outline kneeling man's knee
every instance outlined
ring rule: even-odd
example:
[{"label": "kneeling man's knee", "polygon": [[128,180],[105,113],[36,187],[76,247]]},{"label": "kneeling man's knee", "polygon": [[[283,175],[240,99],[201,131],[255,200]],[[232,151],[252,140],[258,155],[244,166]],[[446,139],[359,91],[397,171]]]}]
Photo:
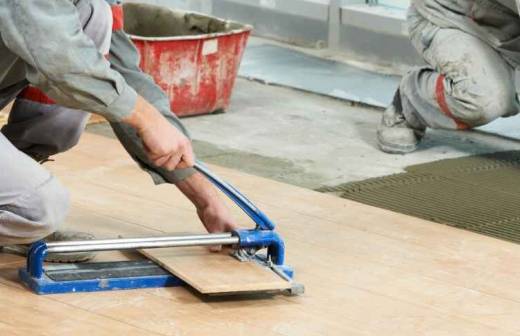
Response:
[{"label": "kneeling man's knee", "polygon": [[20,197],[15,205],[18,209],[18,215],[24,218],[29,224],[25,229],[23,234],[24,238],[34,241],[42,238],[56,231],[63,222],[68,213],[70,203],[68,191],[65,188],[56,178],[52,177],[42,185]]},{"label": "kneeling man's knee", "polygon": [[510,92],[510,90],[505,91],[494,92],[487,96],[481,99],[482,113],[482,122],[485,124],[490,122],[496,119],[501,117],[505,117],[514,115],[518,113],[518,105],[516,96],[516,92]]},{"label": "kneeling man's knee", "polygon": [[491,87],[487,85],[475,88],[463,86],[462,88],[455,85],[453,98],[457,100],[456,106],[454,106],[454,113],[457,118],[470,126],[475,127],[489,123],[501,117],[511,116],[518,113],[518,106],[515,89],[506,85],[496,85]]}]

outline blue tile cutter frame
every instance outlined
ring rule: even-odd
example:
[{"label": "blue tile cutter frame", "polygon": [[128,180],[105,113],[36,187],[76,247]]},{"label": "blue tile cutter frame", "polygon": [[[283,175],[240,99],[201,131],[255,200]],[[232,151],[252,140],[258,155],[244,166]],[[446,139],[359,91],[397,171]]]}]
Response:
[{"label": "blue tile cutter frame", "polygon": [[[267,216],[236,189],[212,173],[198,161],[194,168],[206,177],[235,203],[257,224],[254,230],[238,230],[231,233],[148,238],[119,239],[48,243],[40,241],[33,244],[28,254],[26,267],[19,270],[19,277],[24,284],[38,294],[51,294],[77,292],[87,292],[177,286],[185,285],[182,280],[167,272],[156,264],[149,260],[139,261],[107,262],[79,264],[60,264],[44,266],[44,261],[47,253],[86,252],[115,251],[177,247],[200,246],[231,245],[237,248],[239,259],[247,259],[256,261],[270,268],[283,278],[292,283],[293,269],[285,264],[285,248],[283,240],[275,231],[275,225]],[[286,293],[296,295],[303,293],[303,286],[294,284]],[[267,249],[267,255],[256,254],[263,249]]]}]

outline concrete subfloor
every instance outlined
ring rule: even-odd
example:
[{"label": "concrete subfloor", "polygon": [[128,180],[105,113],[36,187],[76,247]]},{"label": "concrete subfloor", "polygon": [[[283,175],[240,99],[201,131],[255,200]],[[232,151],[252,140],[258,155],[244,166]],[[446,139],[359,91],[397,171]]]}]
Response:
[{"label": "concrete subfloor", "polygon": [[[520,150],[520,141],[477,132],[457,132],[429,130],[419,150],[409,155],[390,155],[382,153],[376,148],[375,131],[381,115],[381,110],[351,105],[343,101],[279,87],[238,79],[231,105],[226,113],[187,118],[183,120],[193,136],[195,149],[199,159],[208,162],[304,187],[314,189],[324,186],[333,186],[352,181],[402,172],[405,167],[414,164],[476,154],[508,150]],[[106,125],[94,125],[89,127],[90,131],[106,133]]]}]

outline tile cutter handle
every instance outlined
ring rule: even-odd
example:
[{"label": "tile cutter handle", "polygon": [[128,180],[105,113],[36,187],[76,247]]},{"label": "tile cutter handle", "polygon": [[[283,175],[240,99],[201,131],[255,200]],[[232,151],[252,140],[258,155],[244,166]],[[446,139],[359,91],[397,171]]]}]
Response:
[{"label": "tile cutter handle", "polygon": [[194,167],[197,171],[204,175],[209,180],[219,189],[225,194],[247,214],[257,225],[257,230],[267,230],[272,231],[275,229],[275,225],[268,217],[240,192],[231,185],[224,181],[214,174],[201,162],[197,161]]}]

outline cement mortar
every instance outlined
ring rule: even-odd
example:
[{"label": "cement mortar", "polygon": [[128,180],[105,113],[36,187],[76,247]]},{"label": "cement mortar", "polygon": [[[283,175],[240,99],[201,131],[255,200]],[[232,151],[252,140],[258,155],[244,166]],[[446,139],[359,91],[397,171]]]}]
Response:
[{"label": "cement mortar", "polygon": [[240,25],[204,15],[177,10],[174,10],[163,7],[145,4],[129,3],[124,5],[124,9],[125,31],[129,34],[137,36],[154,38],[155,37],[170,37],[187,36],[205,34],[223,33],[242,28]]},{"label": "cement mortar", "polygon": [[440,223],[457,227],[498,238],[520,243],[520,180],[520,151],[506,151],[502,152],[439,161],[408,167],[404,173],[349,183],[333,188],[324,188],[320,191],[329,191],[340,192],[342,197],[377,207],[386,209]]}]

